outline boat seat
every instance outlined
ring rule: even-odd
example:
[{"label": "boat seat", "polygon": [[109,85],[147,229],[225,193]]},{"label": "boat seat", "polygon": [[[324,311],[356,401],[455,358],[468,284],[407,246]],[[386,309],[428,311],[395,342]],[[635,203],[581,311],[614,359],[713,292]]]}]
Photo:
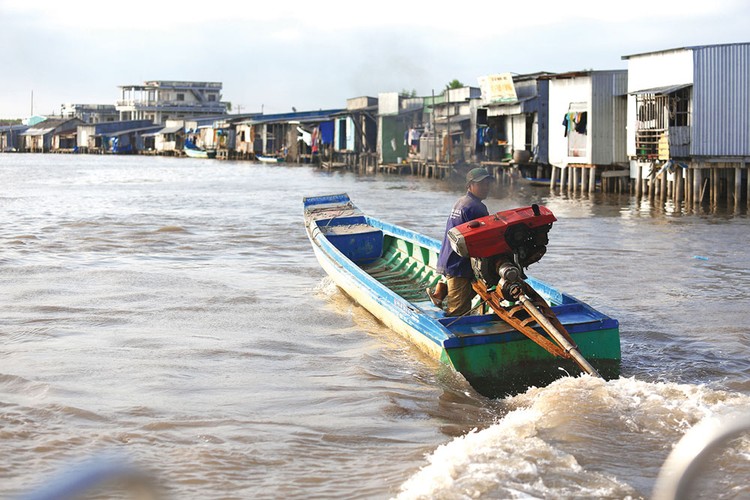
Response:
[{"label": "boat seat", "polygon": [[351,219],[335,219],[325,224],[319,224],[319,229],[336,248],[352,261],[358,264],[363,264],[375,261],[381,257],[383,250],[383,231],[374,227]]}]

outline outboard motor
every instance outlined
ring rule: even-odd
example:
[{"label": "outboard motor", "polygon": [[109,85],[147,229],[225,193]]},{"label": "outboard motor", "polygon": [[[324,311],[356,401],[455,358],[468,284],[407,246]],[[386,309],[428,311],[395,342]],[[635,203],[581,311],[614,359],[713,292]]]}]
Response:
[{"label": "outboard motor", "polygon": [[[525,280],[524,268],[541,259],[545,253],[548,242],[548,233],[556,219],[547,207],[535,205],[500,212],[459,225],[449,230],[448,235],[453,250],[460,256],[471,258],[473,271],[477,279],[472,286],[483,300],[502,319],[545,349],[553,355],[571,359],[585,372],[593,376],[600,377],[596,370],[580,353],[573,340],[544,299]],[[530,325],[535,321],[550,337],[546,337]]]},{"label": "outboard motor", "polygon": [[447,233],[453,250],[462,257],[470,257],[475,276],[489,288],[499,285],[505,300],[513,300],[519,291],[512,286],[526,277],[523,269],[540,260],[545,253],[548,242],[548,233],[556,219],[551,210],[535,204],[531,206],[504,211],[456,226]]}]

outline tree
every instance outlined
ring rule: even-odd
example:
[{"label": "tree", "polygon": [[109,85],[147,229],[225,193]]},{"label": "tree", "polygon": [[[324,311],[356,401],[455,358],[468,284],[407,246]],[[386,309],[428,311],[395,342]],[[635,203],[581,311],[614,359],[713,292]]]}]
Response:
[{"label": "tree", "polygon": [[456,89],[465,87],[465,85],[457,79],[454,79],[447,84],[446,85],[446,89]]},{"label": "tree", "polygon": [[417,92],[415,88],[410,91],[406,90],[407,89],[402,89],[398,94],[402,97],[408,98],[412,98],[417,96]]}]

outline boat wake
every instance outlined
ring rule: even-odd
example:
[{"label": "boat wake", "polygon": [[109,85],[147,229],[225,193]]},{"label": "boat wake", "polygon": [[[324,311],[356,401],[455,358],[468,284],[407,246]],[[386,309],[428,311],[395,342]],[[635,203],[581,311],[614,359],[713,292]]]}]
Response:
[{"label": "boat wake", "polygon": [[331,298],[335,296],[340,291],[334,281],[330,277],[326,276],[315,286],[313,292],[317,295],[324,298]]},{"label": "boat wake", "polygon": [[[629,377],[607,382],[587,376],[560,379],[546,387],[530,389],[525,393],[506,400],[510,411],[488,428],[471,432],[439,447],[427,457],[427,464],[403,484],[397,498],[578,498],[636,498],[649,496],[661,466],[674,445],[685,432],[703,419],[735,413],[748,407],[750,396],[714,390],[698,385],[642,382]],[[737,491],[750,470],[750,439],[736,440],[719,458],[719,462],[701,483],[712,482],[712,491],[726,492],[725,498],[734,498],[750,490]]]}]

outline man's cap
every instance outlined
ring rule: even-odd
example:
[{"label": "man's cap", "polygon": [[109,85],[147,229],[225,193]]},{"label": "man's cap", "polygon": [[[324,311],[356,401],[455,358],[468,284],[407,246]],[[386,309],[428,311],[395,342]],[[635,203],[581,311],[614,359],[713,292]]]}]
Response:
[{"label": "man's cap", "polygon": [[491,178],[491,176],[487,169],[482,167],[478,167],[471,170],[467,173],[466,179],[467,183],[474,182],[480,182],[486,178]]}]

